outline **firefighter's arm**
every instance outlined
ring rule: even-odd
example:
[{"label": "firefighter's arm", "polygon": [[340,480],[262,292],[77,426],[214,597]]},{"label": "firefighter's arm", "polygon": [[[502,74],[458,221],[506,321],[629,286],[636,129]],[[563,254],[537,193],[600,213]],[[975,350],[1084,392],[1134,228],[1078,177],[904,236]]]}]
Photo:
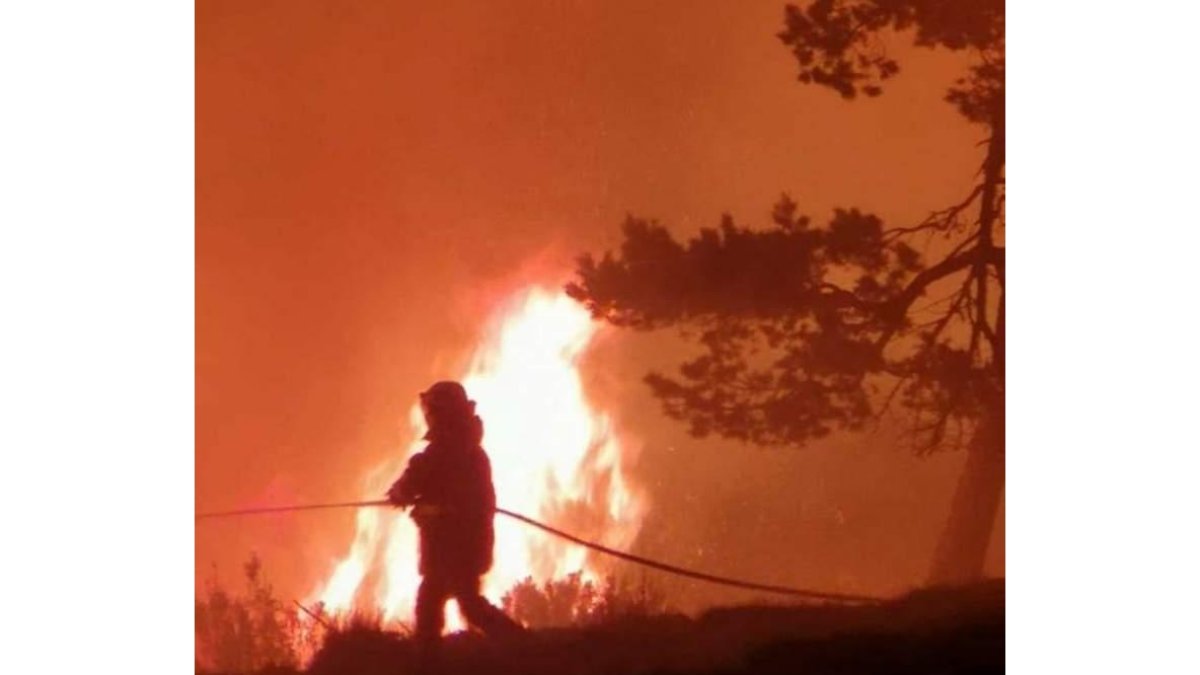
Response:
[{"label": "firefighter's arm", "polygon": [[422,488],[424,469],[424,458],[419,454],[411,458],[404,472],[392,485],[387,492],[387,498],[389,502],[398,507],[412,506],[420,496]]}]

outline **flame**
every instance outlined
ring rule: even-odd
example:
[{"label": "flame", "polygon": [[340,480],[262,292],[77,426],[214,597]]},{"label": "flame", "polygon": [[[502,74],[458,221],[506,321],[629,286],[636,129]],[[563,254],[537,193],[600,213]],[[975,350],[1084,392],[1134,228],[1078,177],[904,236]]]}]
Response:
[{"label": "flame", "polygon": [[[626,548],[636,536],[646,509],[646,499],[630,485],[622,469],[634,450],[616,434],[611,418],[591,407],[584,392],[578,365],[600,327],[580,305],[561,293],[533,287],[514,295],[498,313],[460,380],[476,403],[485,428],[484,446],[490,456],[499,505],[614,548]],[[357,532],[349,550],[309,598],[334,614],[365,610],[380,613],[384,621],[410,621],[417,588],[417,531],[409,518],[391,510],[363,509],[357,515]],[[599,571],[584,549],[498,515],[493,570],[484,578],[484,594],[495,604],[515,584],[529,576],[539,583],[580,571],[586,580],[598,579]],[[366,476],[364,497],[378,498],[402,470],[409,457],[424,445],[417,439],[403,456],[382,463]],[[409,413],[415,440],[426,431],[416,404]],[[448,627],[462,628],[461,618],[450,612]]]}]

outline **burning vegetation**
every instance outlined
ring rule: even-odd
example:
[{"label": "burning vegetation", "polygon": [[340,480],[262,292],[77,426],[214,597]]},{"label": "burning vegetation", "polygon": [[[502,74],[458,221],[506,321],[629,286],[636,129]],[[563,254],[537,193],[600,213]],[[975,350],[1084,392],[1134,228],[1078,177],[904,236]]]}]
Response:
[{"label": "burning vegetation", "polygon": [[[486,317],[480,341],[456,371],[437,375],[462,383],[477,408],[498,505],[612,550],[631,549],[651,508],[650,494],[631,474],[641,444],[586,392],[580,365],[603,331],[678,331],[683,345],[701,350],[670,373],[652,372],[644,378],[666,418],[685,423],[691,435],[759,446],[806,446],[838,434],[855,434],[884,420],[903,430],[918,455],[957,449],[967,456],[926,579],[935,588],[885,602],[735,608],[685,618],[654,584],[609,566],[586,548],[504,518],[496,520],[493,562],[483,581],[482,596],[532,631],[515,640],[479,640],[455,608],[447,619],[446,672],[479,672],[502,665],[517,672],[831,672],[1002,671],[1004,582],[982,582],[985,557],[1003,508],[1005,429],[1005,132],[1003,3],[990,0],[946,10],[945,3],[820,0],[786,8],[780,39],[794,57],[800,83],[830,89],[846,100],[882,96],[901,64],[880,47],[881,36],[908,36],[916,47],[976,55],[943,97],[981,137],[981,161],[968,189],[950,203],[930,203],[924,220],[897,223],[857,206],[836,207],[823,223],[786,195],[776,203],[766,227],[746,227],[727,214],[716,227],[688,234],[648,218],[628,217],[615,250],[578,257],[574,281],[563,288],[535,285],[519,288]],[[197,669],[221,672],[395,672],[420,662],[412,631],[418,588],[418,529],[399,509],[361,508],[345,552],[313,570],[297,600],[278,598],[254,557],[246,566],[240,595],[211,582],[196,603]],[[410,444],[361,468],[361,498],[378,501],[424,442],[427,424],[418,404],[409,411]],[[870,546],[853,539],[852,555],[870,557]]]},{"label": "burning vegetation", "polygon": [[[476,403],[485,426],[484,445],[491,459],[493,478],[502,506],[614,548],[627,548],[636,536],[647,506],[646,498],[631,483],[625,471],[637,448],[630,440],[619,435],[611,418],[589,404],[580,375],[578,363],[601,326],[591,320],[587,310],[561,293],[532,286],[517,293],[500,308],[460,379]],[[306,600],[335,615],[377,610],[385,622],[410,622],[418,583],[416,529],[408,518],[395,511],[371,509],[358,512],[356,534],[350,549]],[[595,589],[604,572],[584,549],[510,522],[497,522],[494,564],[484,583],[484,595],[495,604],[511,593],[524,598],[528,587],[560,588],[553,583],[573,579],[584,588]],[[363,497],[379,498],[410,456],[420,448],[425,431],[418,407],[411,414],[414,441],[407,451],[367,472]],[[454,611],[448,628],[461,629],[463,622]]]}]

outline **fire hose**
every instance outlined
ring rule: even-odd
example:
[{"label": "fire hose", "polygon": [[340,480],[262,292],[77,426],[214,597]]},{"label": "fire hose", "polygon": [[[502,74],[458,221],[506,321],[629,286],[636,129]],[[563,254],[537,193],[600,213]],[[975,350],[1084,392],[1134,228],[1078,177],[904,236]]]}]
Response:
[{"label": "fire hose", "polygon": [[[650,559],[588,541],[525,516],[502,508],[496,508],[495,512],[589,549],[624,560],[672,574],[722,585],[820,601],[850,604],[872,604],[883,602],[882,598],[859,595],[816,591],[754,582],[710,574]],[[203,513],[195,515],[197,521],[210,519],[322,509],[375,507],[392,506],[389,500],[370,500],[366,501],[328,503],[255,508]]]}]

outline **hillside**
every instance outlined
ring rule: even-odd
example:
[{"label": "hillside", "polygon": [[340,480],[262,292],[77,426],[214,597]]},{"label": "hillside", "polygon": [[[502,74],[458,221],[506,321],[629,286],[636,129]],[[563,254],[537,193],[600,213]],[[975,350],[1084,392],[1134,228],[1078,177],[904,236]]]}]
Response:
[{"label": "hillside", "polygon": [[[576,675],[634,673],[685,675],[732,675],[736,673],[1001,673],[1004,669],[1004,580],[997,580],[965,588],[924,590],[874,607],[807,606],[747,606],[713,609],[695,618],[673,615],[629,618],[602,626],[535,631],[518,643],[501,643],[467,633],[448,637],[436,673],[519,673],[533,675]],[[396,635],[368,630],[351,630],[331,636],[307,671],[313,675],[391,675],[417,671],[412,643]]]}]

